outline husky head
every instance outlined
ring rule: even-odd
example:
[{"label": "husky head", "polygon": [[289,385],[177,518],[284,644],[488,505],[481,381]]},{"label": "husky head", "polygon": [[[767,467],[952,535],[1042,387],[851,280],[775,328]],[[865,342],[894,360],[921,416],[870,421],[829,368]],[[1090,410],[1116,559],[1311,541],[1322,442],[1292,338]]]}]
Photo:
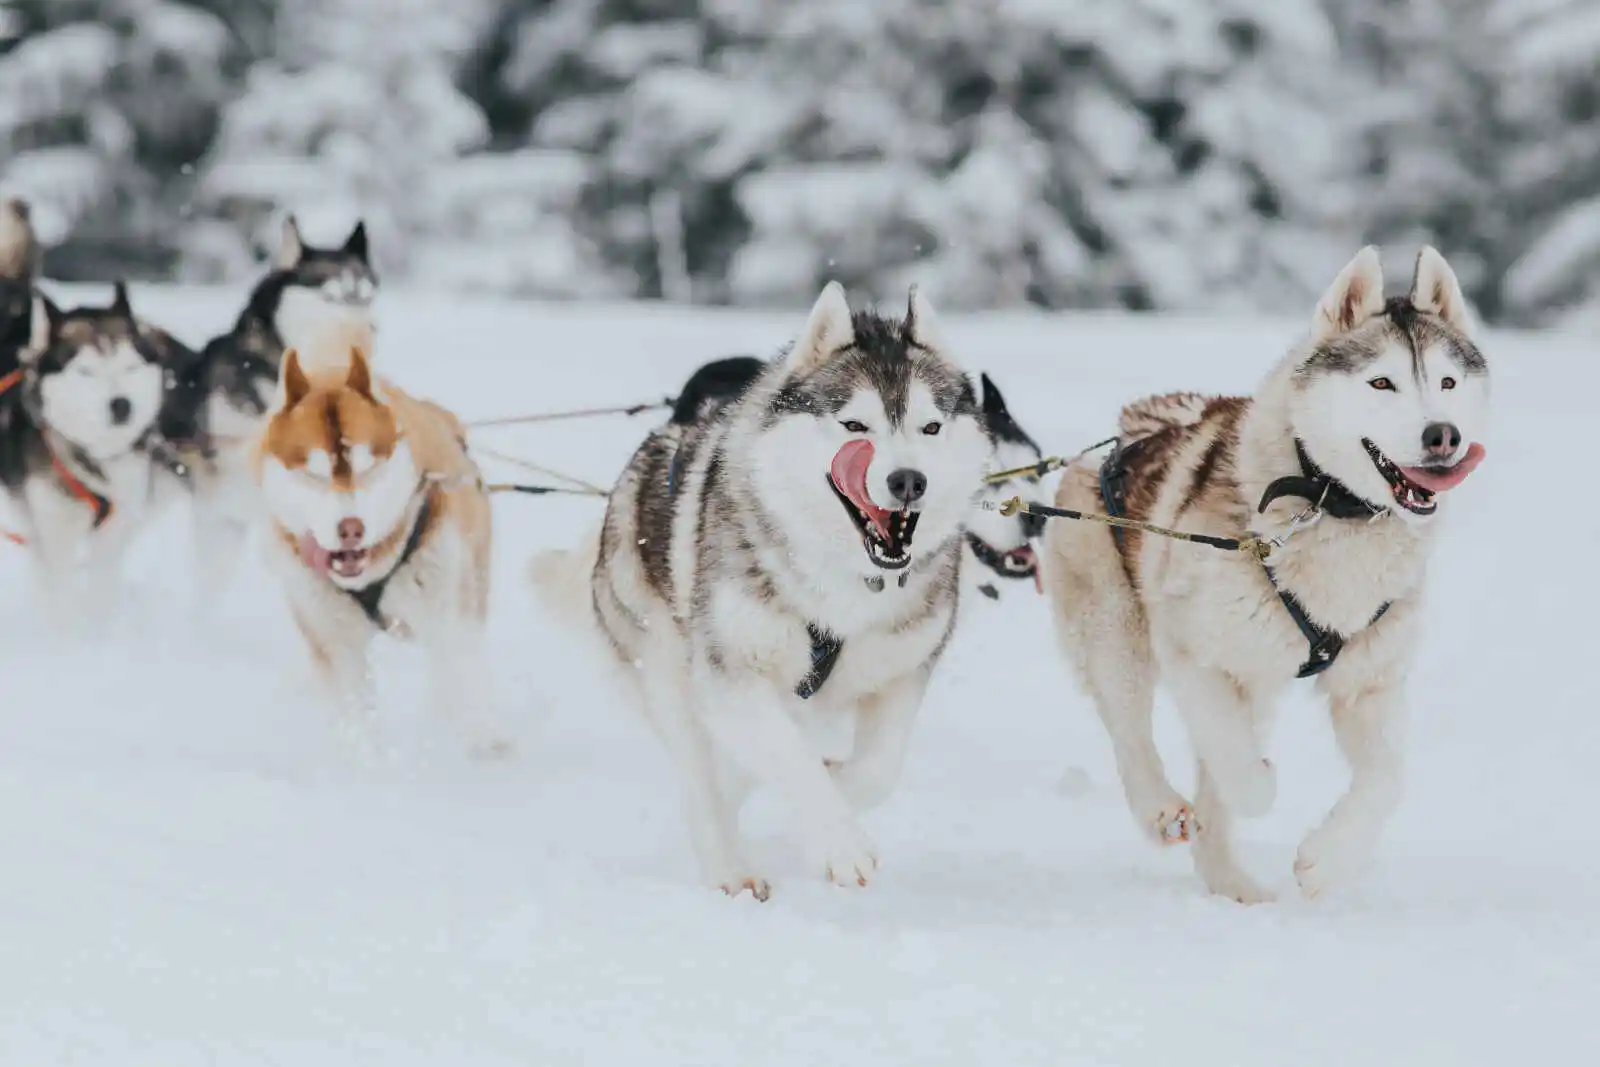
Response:
[{"label": "husky head", "polygon": [[262,309],[285,346],[305,349],[315,343],[316,335],[354,320],[363,324],[370,323],[371,305],[379,284],[370,264],[365,223],[358,221],[342,246],[336,249],[315,248],[303,241],[296,219],[291,215],[284,220],[280,247],[272,271],[258,288],[256,300],[269,300],[275,295],[277,304]]},{"label": "husky head", "polygon": [[1409,295],[1385,300],[1378,252],[1368,245],[1344,268],[1315,310],[1309,353],[1294,371],[1290,423],[1314,462],[1364,500],[1390,509],[1410,521],[1423,521],[1437,513],[1440,495],[1460,484],[1484,458],[1490,399],[1488,363],[1469,335],[1471,323],[1455,274],[1435,248],[1425,246],[1419,254]]},{"label": "husky head", "polygon": [[[997,510],[977,509],[967,522],[967,543],[975,558],[987,571],[979,573],[986,583],[991,574],[1007,579],[1032,579],[1040,589],[1038,562],[1032,542],[1043,533],[1044,519],[1024,512],[1005,517]],[[1004,397],[986,373],[980,376],[982,391],[980,412],[983,426],[990,443],[990,467],[998,472],[1039,464],[1044,453],[1008,411]],[[1003,482],[985,486],[979,499],[994,504],[1017,495],[1030,502],[1041,502],[1036,493],[1038,474],[1019,474]],[[980,587],[990,598],[998,598],[998,592],[991,582]]]},{"label": "husky head", "polygon": [[118,281],[110,307],[61,310],[41,294],[34,301],[30,342],[20,355],[26,376],[27,403],[38,420],[94,460],[106,460],[129,452],[150,432],[162,410],[167,375],[160,348],[133,315],[125,285]]},{"label": "husky head", "polygon": [[16,199],[0,200],[0,373],[6,372],[5,359],[26,347],[30,338],[34,282],[37,276],[39,254],[27,203]]},{"label": "husky head", "polygon": [[846,568],[869,577],[909,567],[918,549],[936,550],[958,534],[972,510],[988,449],[972,384],[947,353],[931,303],[914,287],[903,320],[868,312],[852,315],[841,286],[831,282],[822,292],[799,337],[771,373],[777,376],[761,429],[751,446],[755,489],[772,515],[801,514]]},{"label": "husky head", "polygon": [[419,490],[421,479],[402,426],[374,383],[367,351],[354,346],[348,356],[348,373],[330,385],[308,378],[297,349],[286,350],[283,362],[283,403],[269,418],[261,442],[261,481],[265,502],[276,523],[295,537],[306,565],[344,588],[359,588],[371,582],[367,567],[373,552],[392,545]]}]

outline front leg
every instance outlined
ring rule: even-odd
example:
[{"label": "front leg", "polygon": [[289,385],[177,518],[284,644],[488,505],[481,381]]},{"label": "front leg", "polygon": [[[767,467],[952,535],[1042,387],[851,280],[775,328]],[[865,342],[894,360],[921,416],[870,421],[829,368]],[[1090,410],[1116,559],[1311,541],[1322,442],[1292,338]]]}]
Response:
[{"label": "front leg", "polygon": [[330,620],[316,618],[306,609],[297,605],[292,610],[293,617],[305,640],[325,698],[333,714],[336,733],[345,750],[362,758],[377,753],[376,693],[367,657],[373,631],[364,622],[340,628]]},{"label": "front leg", "polygon": [[750,672],[728,667],[718,668],[702,663],[697,669],[693,687],[699,705],[693,710],[717,746],[759,784],[772,786],[789,801],[806,844],[821,859],[829,879],[839,885],[866,885],[877,869],[876,850],[816,751],[811,748],[769,681]]},{"label": "front leg", "polygon": [[830,766],[835,784],[857,812],[869,810],[881,804],[891,795],[901,776],[914,724],[923,700],[929,675],[919,669],[861,700],[857,711],[854,749],[848,760]]},{"label": "front leg", "polygon": [[1218,670],[1180,661],[1168,667],[1171,688],[1197,756],[1203,761],[1228,809],[1244,817],[1256,817],[1269,811],[1276,796],[1276,775],[1272,764],[1262,755],[1256,734],[1256,717],[1250,697],[1233,678]]},{"label": "front leg", "polygon": [[116,519],[88,535],[87,585],[82,600],[84,620],[90,634],[102,634],[113,618],[123,599],[124,587],[123,563],[134,535],[134,525],[130,517],[126,522]]},{"label": "front leg", "polygon": [[1335,737],[1351,769],[1351,784],[1319,827],[1306,836],[1298,851],[1294,872],[1305,896],[1313,899],[1332,884],[1346,878],[1369,859],[1400,800],[1403,789],[1403,760],[1399,736],[1405,718],[1402,685],[1392,683],[1331,697],[1330,710]]}]

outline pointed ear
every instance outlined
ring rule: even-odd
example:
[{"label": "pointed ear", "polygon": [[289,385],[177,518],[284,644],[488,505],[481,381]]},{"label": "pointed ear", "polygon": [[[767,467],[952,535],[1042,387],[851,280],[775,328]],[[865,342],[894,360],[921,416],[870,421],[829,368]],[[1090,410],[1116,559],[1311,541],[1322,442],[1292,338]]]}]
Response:
[{"label": "pointed ear", "polygon": [[922,348],[941,352],[945,351],[943,340],[936,314],[931,304],[918,285],[912,284],[908,296],[908,311],[904,326],[906,335],[911,342]]},{"label": "pointed ear", "polygon": [[114,289],[113,300],[109,310],[115,313],[131,319],[133,316],[126,281],[118,278],[114,283]]},{"label": "pointed ear", "polygon": [[1313,317],[1312,332],[1314,344],[1326,341],[1355,329],[1383,311],[1384,306],[1382,270],[1376,246],[1368,245],[1361,249],[1340,273],[1319,303]]},{"label": "pointed ear", "polygon": [[368,261],[368,241],[364,223],[364,220],[358,220],[348,237],[343,247],[343,251],[356,256],[364,263]]},{"label": "pointed ear", "polygon": [[285,217],[283,223],[279,249],[274,262],[278,269],[288,270],[297,266],[302,260],[304,253],[304,244],[296,218],[292,214]]},{"label": "pointed ear", "polygon": [[310,392],[311,384],[301,365],[297,349],[290,347],[285,350],[283,357],[282,376],[286,409],[299,403]]},{"label": "pointed ear", "polygon": [[1471,332],[1470,317],[1456,275],[1443,256],[1432,246],[1424,244],[1417,258],[1409,301],[1417,311],[1436,316],[1462,332]]},{"label": "pointed ear", "polygon": [[1003,396],[985,371],[979,375],[982,391],[981,407],[984,412],[990,414],[1001,414],[1007,412],[1007,407]]},{"label": "pointed ear", "polygon": [[30,326],[30,335],[26,347],[17,353],[19,362],[28,363],[44,352],[56,335],[61,317],[61,311],[44,294],[36,292],[33,301]]},{"label": "pointed ear", "polygon": [[853,343],[854,335],[850,309],[843,288],[835,280],[824,287],[809,315],[805,325],[788,358],[789,363],[797,370],[805,370],[819,365],[835,352]]},{"label": "pointed ear", "polygon": [[346,385],[348,389],[369,400],[373,400],[371,367],[364,348],[357,343],[350,346],[350,359]]}]

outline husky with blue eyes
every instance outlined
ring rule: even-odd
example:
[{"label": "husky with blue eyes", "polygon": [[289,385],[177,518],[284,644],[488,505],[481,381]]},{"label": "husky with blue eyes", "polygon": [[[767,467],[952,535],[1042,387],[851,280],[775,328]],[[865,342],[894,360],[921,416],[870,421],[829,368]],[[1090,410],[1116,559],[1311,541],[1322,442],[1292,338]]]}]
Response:
[{"label": "husky with blue eyes", "polygon": [[[770,883],[752,866],[738,835],[738,814],[751,787],[770,786],[789,800],[802,841],[817,869],[838,885],[866,885],[877,872],[877,849],[860,824],[858,814],[886,800],[896,785],[927,684],[956,626],[964,534],[990,450],[973,383],[951,356],[929,301],[913,290],[905,316],[851,311],[837,283],[826,286],[794,343],[768,363],[747,365],[749,383],[690,404],[642,443],[612,492],[593,560],[587,604],[677,767],[689,835],[708,884],[765,899]],[[564,566],[536,561],[533,574],[543,590]]]},{"label": "husky with blue eyes", "polygon": [[[1173,393],[1145,398],[1123,409],[1117,446],[1105,462],[1075,462],[1063,472],[1055,503],[1064,508],[1107,513],[1221,538],[1248,533],[1277,545],[1266,560],[1097,524],[1057,521],[1047,530],[1043,574],[1061,643],[1108,732],[1129,807],[1141,828],[1157,843],[1192,842],[1195,869],[1210,892],[1250,904],[1272,897],[1240,864],[1233,848],[1232,821],[1265,814],[1274,804],[1278,778],[1264,748],[1277,704],[1295,686],[1312,687],[1327,704],[1336,741],[1351,767],[1350,788],[1300,845],[1293,871],[1303,894],[1312,898],[1354,875],[1369,858],[1401,796],[1404,690],[1422,628],[1426,567],[1451,499],[1484,457],[1490,405],[1489,371],[1453,270],[1431,246],[1418,255],[1409,293],[1386,298],[1377,250],[1368,246],[1345,267],[1315,309],[1307,337],[1271,370],[1251,398]],[[1193,806],[1169,784],[1151,729],[1157,680],[1166,681],[1198,760]]]},{"label": "husky with blue eyes", "polygon": [[258,282],[232,329],[207,344],[195,369],[170,394],[162,417],[176,439],[186,429],[194,466],[195,538],[200,571],[201,604],[210,604],[231,575],[248,527],[259,513],[248,469],[249,446],[262,430],[267,412],[277,404],[282,354],[290,346],[308,354],[324,347],[325,338],[370,330],[378,280],[371,266],[365,224],[358,221],[341,246],[332,249],[307,244],[293,215],[284,220],[280,247],[271,270]]}]

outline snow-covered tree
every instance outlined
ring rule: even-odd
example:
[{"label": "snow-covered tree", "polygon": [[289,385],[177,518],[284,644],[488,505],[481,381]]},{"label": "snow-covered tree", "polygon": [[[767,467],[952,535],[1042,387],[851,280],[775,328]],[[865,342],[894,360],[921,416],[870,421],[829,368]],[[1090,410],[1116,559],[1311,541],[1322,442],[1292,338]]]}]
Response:
[{"label": "snow-covered tree", "polygon": [[169,270],[176,253],[171,240],[181,221],[186,193],[185,169],[211,139],[224,98],[233,43],[223,23],[200,5],[179,0],[15,0],[0,7],[0,194],[29,200],[40,236],[50,246],[49,271],[59,277],[103,277],[113,273],[148,274]]}]

